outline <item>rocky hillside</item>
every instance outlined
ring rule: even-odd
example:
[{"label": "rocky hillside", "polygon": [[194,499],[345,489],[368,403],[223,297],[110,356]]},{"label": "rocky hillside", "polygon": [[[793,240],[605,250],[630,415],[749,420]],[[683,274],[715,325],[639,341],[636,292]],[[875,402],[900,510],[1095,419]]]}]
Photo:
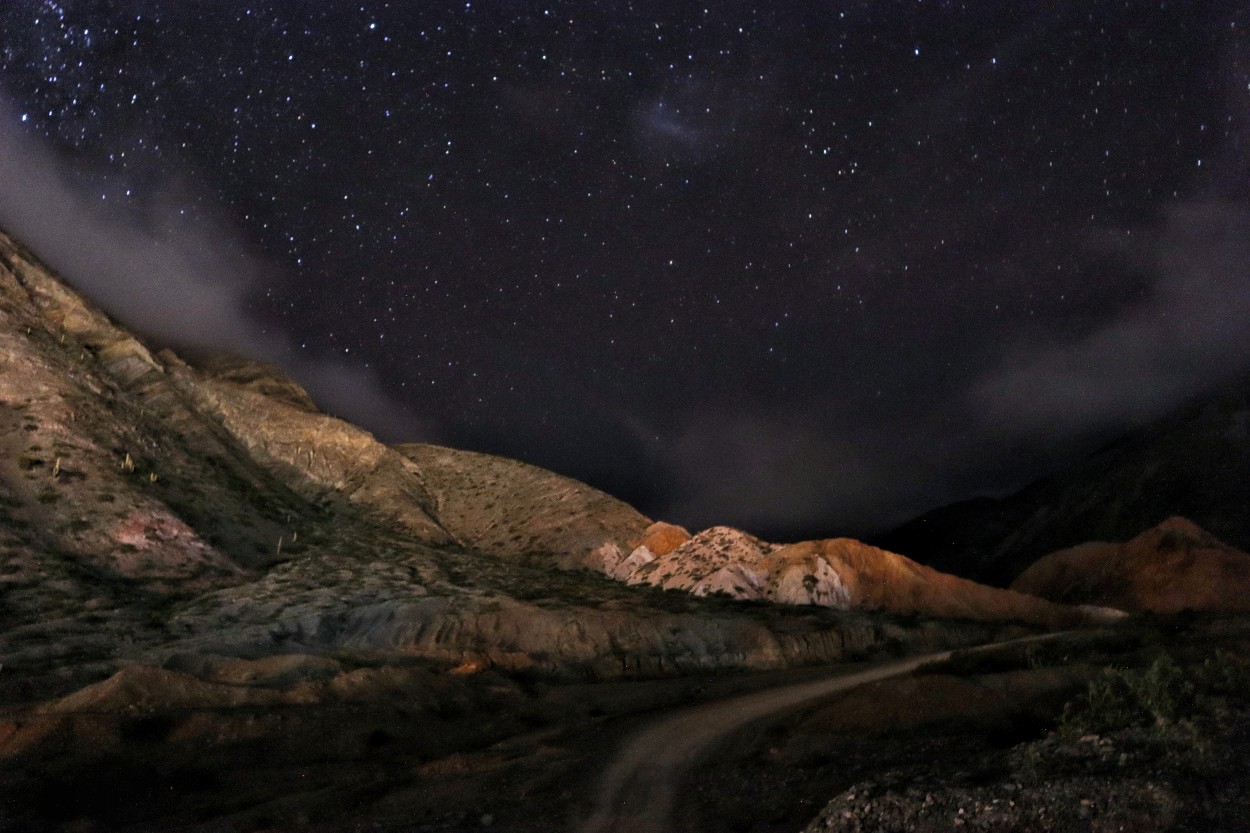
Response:
[{"label": "rocky hillside", "polygon": [[512,559],[566,567],[594,566],[602,550],[612,552],[639,540],[651,522],[628,505],[587,485],[520,462],[490,455],[419,444],[403,444],[395,448],[423,472],[440,522],[460,541],[484,552]]},{"label": "rocky hillside", "polygon": [[1006,586],[1028,566],[1046,554],[1091,540],[1124,541],[1176,515],[1187,518],[1233,546],[1250,551],[1250,514],[1246,513],[1245,483],[1250,481],[1250,386],[1240,392],[1188,408],[1160,422],[1133,433],[1082,460],[1001,500],[982,498],[937,509],[872,542],[882,547],[905,553],[933,567],[993,585]]},{"label": "rocky hillside", "polygon": [[[640,553],[643,540],[662,550],[648,520],[620,501],[568,479],[514,461],[429,446],[386,447],[367,432],[319,411],[311,397],[277,368],[233,356],[200,356],[188,361],[168,350],[155,352],[55,276],[17,242],[0,234],[0,648],[0,700],[25,700],[104,678],[132,662],[157,668],[180,654],[259,657],[351,651],[424,658],[454,666],[538,669],[554,674],[635,675],[719,667],[770,667],[826,661],[873,648],[892,626],[838,613],[747,611],[716,601],[629,587],[592,574]],[[776,600],[846,607],[847,598],[803,592],[806,565],[782,574]]]},{"label": "rocky hillside", "polygon": [[1250,612],[1250,555],[1230,547],[1184,518],[1172,518],[1124,543],[1091,542],[1050,554],[1031,565],[1012,583],[1012,589],[1064,603],[1105,605],[1133,612],[1150,611],[1168,614],[1184,610],[1234,612]]},{"label": "rocky hillside", "polygon": [[897,614],[986,621],[1021,621],[1053,627],[1066,627],[1096,621],[1114,620],[1120,615],[1112,610],[1076,609],[1047,602],[1024,593],[997,589],[933,570],[902,556],[848,538],[775,545],[729,527],[715,527],[691,536],[684,530],[661,522],[648,529],[642,543],[630,554],[604,564],[609,575],[632,584],[645,584],[702,595],[722,595],[738,599],[888,612]]},{"label": "rocky hillside", "polygon": [[[778,546],[720,527],[692,536],[575,481],[510,460],[424,445],[385,446],[365,431],[321,411],[301,387],[276,368],[232,355],[188,356],[152,349],[71,289],[18,243],[0,233],[0,760],[0,828],[12,806],[30,829],[223,829],[216,820],[236,808],[244,817],[235,829],[274,829],[298,791],[314,790],[319,814],[394,793],[407,830],[408,808],[443,804],[425,793],[429,772],[444,772],[453,791],[463,780],[454,757],[571,718],[592,722],[628,700],[641,709],[659,701],[611,689],[594,703],[550,693],[549,686],[666,678],[697,672],[785,668],[982,642],[1021,623],[1052,628],[1089,620],[1085,611],[943,575],[895,554],[843,539]],[[345,772],[353,773],[353,800],[343,797]],[[308,827],[297,813],[287,828]]]},{"label": "rocky hillside", "polygon": [[353,650],[423,656],[442,662],[618,675],[728,666],[773,666],[832,659],[874,643],[874,626],[848,620],[842,628],[798,612],[781,634],[764,618],[747,619],[722,605],[680,602],[590,576],[552,573],[551,566],[582,564],[602,548],[630,549],[649,522],[625,505],[574,482],[512,461],[427,447],[387,448],[365,431],[320,412],[304,391],[275,368],[221,355],[189,364],[170,351],[154,352],[54,276],[17,242],[0,235],[0,658],[0,699],[22,699],[101,677],[132,661],[156,665],[185,652],[242,655]]}]

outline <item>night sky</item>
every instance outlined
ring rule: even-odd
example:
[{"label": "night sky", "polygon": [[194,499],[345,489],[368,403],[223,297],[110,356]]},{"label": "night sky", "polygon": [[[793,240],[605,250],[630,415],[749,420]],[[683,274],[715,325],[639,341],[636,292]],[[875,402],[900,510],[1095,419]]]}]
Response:
[{"label": "night sky", "polygon": [[513,456],[594,483],[655,516],[697,527],[727,522],[776,539],[870,533],[945,501],[1016,487],[1121,432],[1250,372],[1250,7],[1241,2],[811,2],[599,2],[248,2],[4,1],[0,5],[0,221],[115,315],[161,342],[228,348],[282,364],[328,408],[392,441],[418,439]]}]

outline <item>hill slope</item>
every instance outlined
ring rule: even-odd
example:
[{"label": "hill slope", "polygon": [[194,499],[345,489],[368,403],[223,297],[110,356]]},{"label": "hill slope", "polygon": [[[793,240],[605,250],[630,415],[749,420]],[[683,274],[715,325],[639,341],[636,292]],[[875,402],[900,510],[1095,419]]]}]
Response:
[{"label": "hill slope", "polygon": [[567,567],[582,567],[594,562],[595,553],[605,546],[612,550],[639,540],[651,522],[627,504],[579,482],[517,461],[490,455],[421,444],[403,444],[395,448],[424,472],[439,521],[459,540],[486,553]]},{"label": "hill slope", "polygon": [[1133,612],[1148,611],[1171,614],[1185,609],[1230,612],[1250,612],[1250,555],[1229,547],[1184,518],[1172,518],[1124,543],[1091,542],[1047,555],[1026,569],[1012,584],[1012,589],[1064,603],[1105,605]]},{"label": "hill slope", "polygon": [[1051,552],[1092,540],[1125,540],[1174,516],[1183,516],[1235,547],[1250,550],[1250,514],[1246,513],[1244,484],[1250,481],[1250,393],[1193,406],[1164,421],[1131,434],[1067,468],[1001,500],[982,498],[937,509],[872,542],[882,547],[906,553],[931,566],[989,584],[1006,586],[1034,561]]},{"label": "hill slope", "polygon": [[67,286],[22,245],[0,233],[0,617],[0,701],[36,699],[104,678],[131,663],[160,665],[183,655],[252,657],[357,651],[376,657],[424,658],[451,666],[522,668],[616,676],[723,667],[771,667],[829,661],[907,635],[890,623],[833,610],[748,610],[718,601],[631,587],[596,574],[638,548],[651,522],[621,502],[574,481],[515,461],[430,446],[387,447],[363,430],[319,411],[307,393],[275,367],[232,356],[201,356],[188,361],[169,351],[154,351]]}]

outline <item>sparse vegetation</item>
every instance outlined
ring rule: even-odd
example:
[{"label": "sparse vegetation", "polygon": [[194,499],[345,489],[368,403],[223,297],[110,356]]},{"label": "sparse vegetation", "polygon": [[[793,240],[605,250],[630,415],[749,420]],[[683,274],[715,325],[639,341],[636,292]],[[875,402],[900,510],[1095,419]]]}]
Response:
[{"label": "sparse vegetation", "polygon": [[1140,669],[1106,668],[1101,675],[1090,683],[1086,692],[1068,704],[1059,723],[1058,732],[1065,737],[1108,733],[1136,727],[1145,727],[1165,732],[1180,726],[1209,725],[1229,709],[1228,698],[1250,696],[1250,679],[1245,664],[1224,650],[1196,666],[1184,668],[1168,653],[1159,654],[1148,667]]}]

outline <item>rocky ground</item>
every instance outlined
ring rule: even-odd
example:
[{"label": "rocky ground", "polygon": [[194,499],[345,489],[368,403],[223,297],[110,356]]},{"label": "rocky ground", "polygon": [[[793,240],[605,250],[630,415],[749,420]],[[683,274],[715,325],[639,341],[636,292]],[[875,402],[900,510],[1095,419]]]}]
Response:
[{"label": "rocky ground", "polygon": [[601,765],[619,743],[654,712],[829,673],[821,669],[705,675],[622,682],[568,682],[530,673],[439,667],[423,661],[374,665],[361,658],[285,657],[253,661],[187,655],[159,670],[140,668],[73,694],[35,712],[11,708],[0,710],[0,740],[10,752],[0,775],[0,829],[55,833],[71,831],[455,831],[491,828],[528,833],[573,828],[593,794]]},{"label": "rocky ground", "polygon": [[997,831],[1243,831],[1250,828],[1249,779],[1242,764],[1250,750],[1250,678],[1245,661],[1250,645],[1250,625],[1243,618],[1135,625],[1116,634],[1005,657],[965,659],[911,678],[849,693],[782,725],[761,728],[693,779],[682,831],[771,832],[992,830]]}]

